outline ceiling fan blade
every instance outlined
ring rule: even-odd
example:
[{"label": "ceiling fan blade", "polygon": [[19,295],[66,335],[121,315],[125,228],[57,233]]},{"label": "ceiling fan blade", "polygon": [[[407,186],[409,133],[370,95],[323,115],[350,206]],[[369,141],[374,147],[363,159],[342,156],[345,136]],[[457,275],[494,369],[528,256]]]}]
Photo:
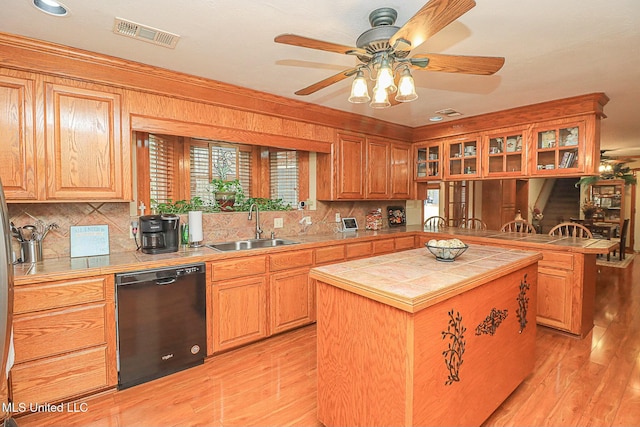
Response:
[{"label": "ceiling fan blade", "polygon": [[411,60],[415,59],[419,60],[425,58],[429,60],[427,66],[423,67],[419,64],[413,64],[411,68],[433,71],[481,75],[492,75],[502,68],[506,58],[500,57],[470,56],[435,54],[418,54],[411,58]]},{"label": "ceiling fan blade", "polygon": [[284,34],[277,36],[274,40],[275,42],[285,44],[302,47],[320,50],[342,54],[349,54],[370,56],[365,50],[355,47],[347,46],[329,42],[313,39],[302,36],[291,34]]},{"label": "ceiling fan blade", "polygon": [[410,50],[406,48],[406,41],[410,42],[410,49],[414,49],[435,34],[468,11],[476,5],[475,0],[431,0],[426,4],[411,18],[390,38],[389,43],[394,49],[399,45],[398,50]]},{"label": "ceiling fan blade", "polygon": [[319,90],[329,86],[353,75],[357,72],[357,68],[351,68],[353,69],[348,69],[341,72],[311,85],[295,92],[296,95],[308,95],[314,93]]}]

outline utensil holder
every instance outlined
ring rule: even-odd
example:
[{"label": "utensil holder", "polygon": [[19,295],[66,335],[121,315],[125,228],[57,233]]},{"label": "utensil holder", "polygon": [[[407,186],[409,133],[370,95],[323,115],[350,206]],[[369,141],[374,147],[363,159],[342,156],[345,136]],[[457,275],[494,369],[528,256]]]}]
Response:
[{"label": "utensil holder", "polygon": [[23,263],[33,263],[37,262],[42,261],[43,258],[42,245],[40,240],[31,240],[27,241],[21,242],[21,258]]}]

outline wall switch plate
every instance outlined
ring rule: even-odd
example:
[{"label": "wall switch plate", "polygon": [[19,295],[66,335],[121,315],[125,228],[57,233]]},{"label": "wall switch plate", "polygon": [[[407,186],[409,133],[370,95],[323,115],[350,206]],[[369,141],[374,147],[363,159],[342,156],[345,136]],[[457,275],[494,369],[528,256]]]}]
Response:
[{"label": "wall switch plate", "polygon": [[307,201],[306,199],[306,209],[308,210],[315,211],[316,209],[316,200],[312,199],[308,199]]},{"label": "wall switch plate", "polygon": [[283,218],[275,218],[274,221],[274,228],[283,228]]},{"label": "wall switch plate", "polygon": [[337,223],[341,222],[341,215],[338,211],[336,214],[335,212],[335,222]]}]

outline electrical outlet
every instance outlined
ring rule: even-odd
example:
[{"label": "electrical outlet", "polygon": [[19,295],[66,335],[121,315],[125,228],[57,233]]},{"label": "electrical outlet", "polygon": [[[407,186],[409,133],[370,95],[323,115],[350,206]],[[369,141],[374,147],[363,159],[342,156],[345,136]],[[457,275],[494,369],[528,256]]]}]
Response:
[{"label": "electrical outlet", "polygon": [[335,212],[335,222],[338,223],[341,221],[341,215],[338,211],[336,214]]},{"label": "electrical outlet", "polygon": [[[136,221],[131,221],[129,227],[130,232],[129,233],[130,239],[135,239],[137,234],[138,232],[139,234],[138,226],[138,222]],[[136,230],[136,234],[134,234],[134,229]]]},{"label": "electrical outlet", "polygon": [[275,218],[274,221],[274,228],[283,228],[283,218]]},{"label": "electrical outlet", "polygon": [[312,224],[312,220],[310,216],[307,216],[305,217],[306,221],[306,225],[310,225]]}]

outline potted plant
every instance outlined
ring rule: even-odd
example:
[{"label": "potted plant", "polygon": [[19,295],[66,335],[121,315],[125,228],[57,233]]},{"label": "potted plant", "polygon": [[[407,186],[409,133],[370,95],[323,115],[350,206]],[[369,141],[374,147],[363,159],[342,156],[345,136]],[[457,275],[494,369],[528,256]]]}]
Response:
[{"label": "potted plant", "polygon": [[211,182],[211,190],[217,203],[219,206],[221,211],[232,211],[235,203],[241,203],[244,198],[244,193],[241,185],[238,179],[230,181],[219,179],[213,179]]},{"label": "potted plant", "polygon": [[592,219],[594,215],[597,211],[599,208],[593,201],[586,199],[582,205],[581,208],[584,214],[585,219]]}]

